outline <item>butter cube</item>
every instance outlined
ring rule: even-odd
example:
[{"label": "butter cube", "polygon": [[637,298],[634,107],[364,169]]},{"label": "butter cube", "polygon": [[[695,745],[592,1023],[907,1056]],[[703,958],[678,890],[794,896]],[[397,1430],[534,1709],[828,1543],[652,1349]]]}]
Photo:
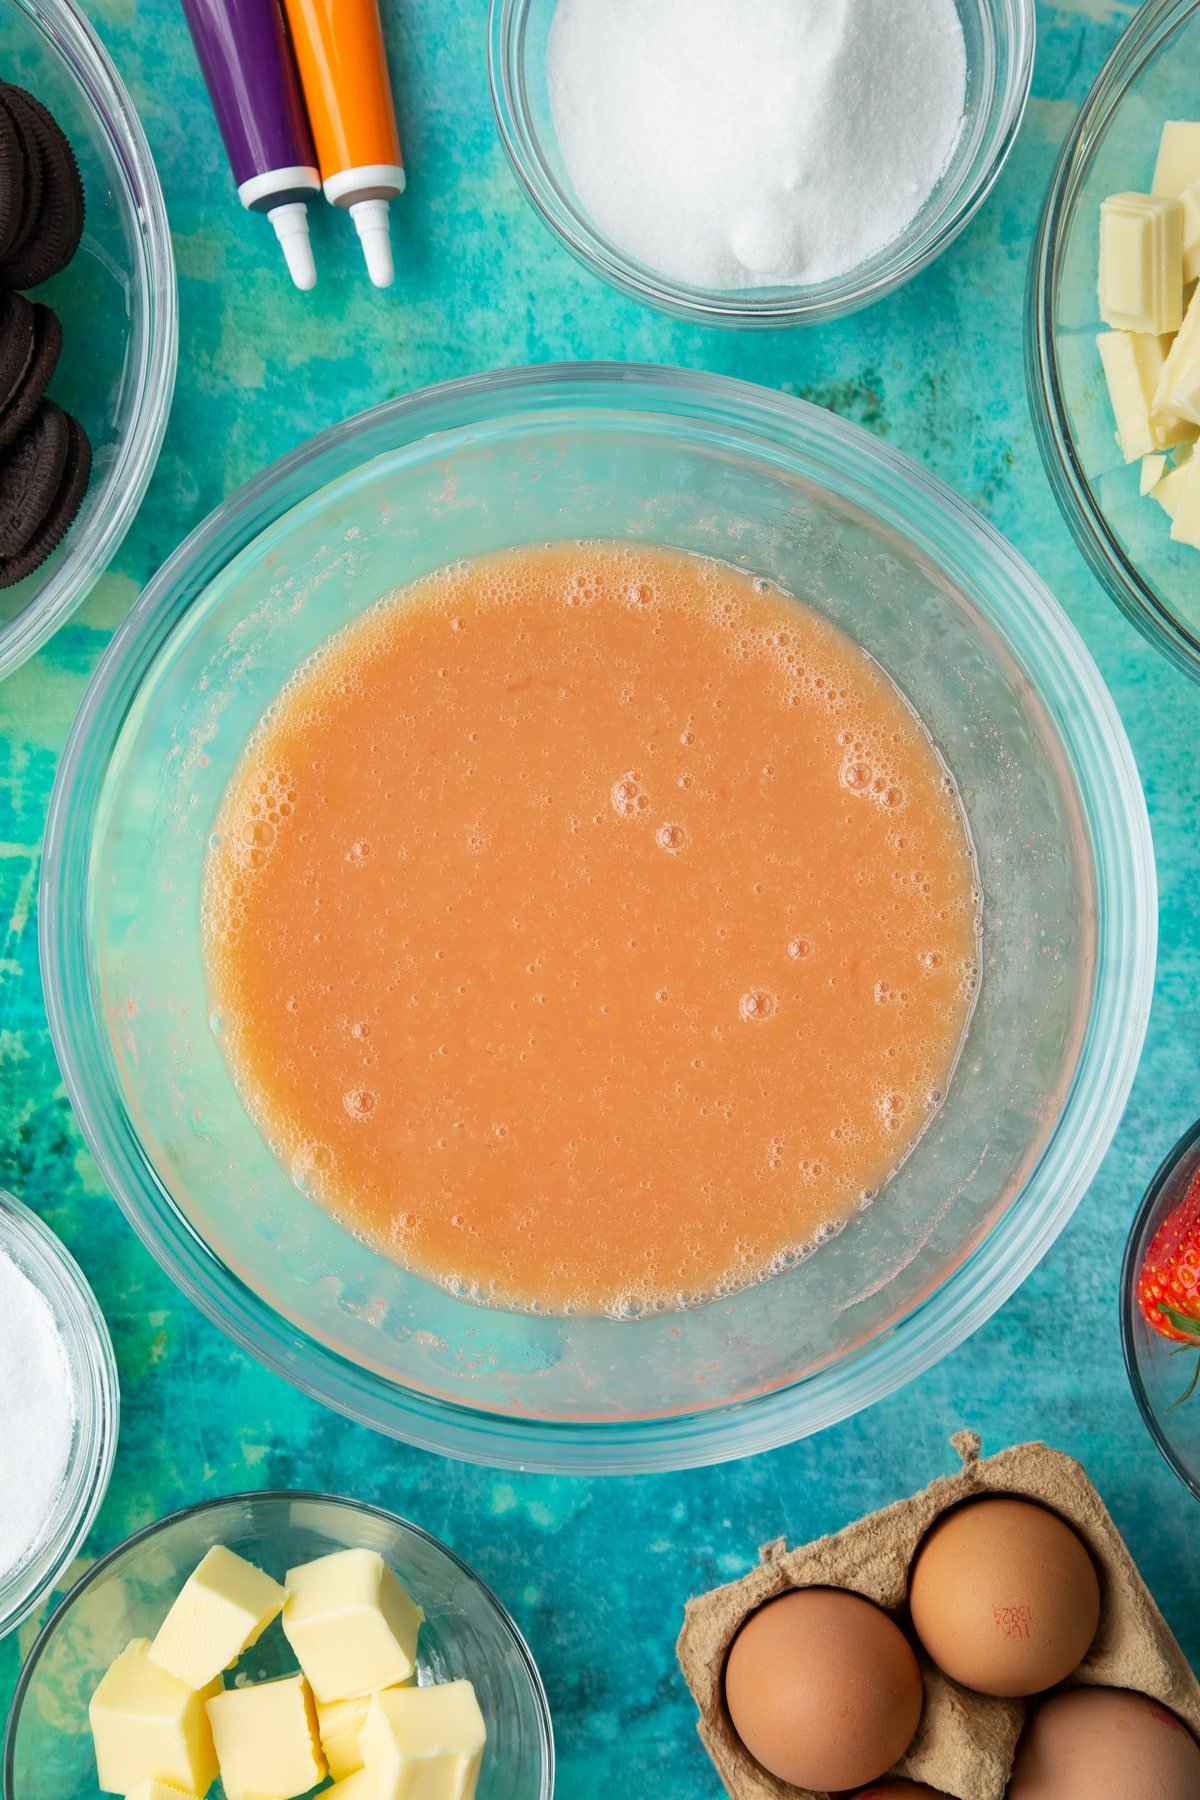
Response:
[{"label": "butter cube", "polygon": [[206,1712],[206,1701],[220,1692],[220,1679],[197,1693],[150,1661],[147,1639],[135,1639],[119,1654],[100,1682],[89,1703],[89,1717],[95,1748],[100,1789],[125,1796],[147,1781],[157,1781],[195,1798],[206,1795],[219,1769]]},{"label": "butter cube", "polygon": [[1148,335],[1162,335],[1179,329],[1183,307],[1183,211],[1180,199],[1125,193],[1106,198],[1101,209],[1100,316],[1113,329]]},{"label": "butter cube", "polygon": [[1180,485],[1178,501],[1173,517],[1171,536],[1172,540],[1200,548],[1200,458],[1193,457],[1182,467],[1183,479]]},{"label": "butter cube", "polygon": [[344,1778],[322,1793],[321,1800],[375,1800],[375,1790],[371,1778],[363,1768]]},{"label": "butter cube", "polygon": [[335,1553],[287,1572],[288,1598],[282,1613],[283,1630],[320,1704],[367,1694],[404,1682],[414,1673],[418,1631],[424,1616],[378,1553],[357,1549]]},{"label": "butter cube", "polygon": [[364,1767],[358,1738],[364,1725],[371,1695],[364,1695],[316,1705],[319,1735],[330,1773],[339,1782]]},{"label": "butter cube", "polygon": [[1166,357],[1157,385],[1153,404],[1155,411],[1186,418],[1200,425],[1200,297],[1194,296],[1179,332]]},{"label": "butter cube", "polygon": [[1140,475],[1140,492],[1143,497],[1150,495],[1168,471],[1167,457],[1161,453],[1142,457]]},{"label": "butter cube", "polygon": [[1126,460],[1130,462],[1196,438],[1197,427],[1172,415],[1155,412],[1154,403],[1171,345],[1170,338],[1116,331],[1099,334],[1097,341],[1117,425],[1118,441]]},{"label": "butter cube", "polygon": [[236,1662],[240,1654],[255,1644],[283,1607],[286,1591],[258,1569],[221,1545],[210,1549],[183,1587],[167,1615],[150,1649],[152,1662],[196,1690]]},{"label": "butter cube", "polygon": [[486,1726],[471,1682],[458,1681],[434,1686],[402,1688],[376,1694],[371,1700],[361,1740],[366,1769],[373,1783],[373,1800],[474,1800],[486,1737]]},{"label": "butter cube", "polygon": [[313,1696],[303,1675],[297,1675],[228,1690],[208,1701],[207,1709],[227,1800],[288,1800],[307,1793],[326,1776],[326,1763],[320,1747]]},{"label": "butter cube", "polygon": [[[372,1695],[365,1694],[344,1700],[316,1704],[319,1733],[331,1776],[338,1781],[361,1769],[363,1764],[359,1740]],[[409,1683],[395,1685],[409,1685],[415,1678],[410,1676]]]},{"label": "butter cube", "polygon": [[126,1796],[126,1800],[182,1800],[187,1800],[186,1791],[175,1786],[151,1778],[141,1782]]}]

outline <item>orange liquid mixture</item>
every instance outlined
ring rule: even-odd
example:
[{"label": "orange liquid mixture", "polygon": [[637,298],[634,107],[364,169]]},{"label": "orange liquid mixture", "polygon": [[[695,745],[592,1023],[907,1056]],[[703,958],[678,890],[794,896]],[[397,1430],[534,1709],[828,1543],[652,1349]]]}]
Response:
[{"label": "orange liquid mixture", "polygon": [[519,1307],[618,1313],[698,1302],[784,1267],[863,1204],[909,1152],[945,1091],[972,1007],[978,930],[974,859],[952,782],[920,722],[881,668],[812,609],[730,567],[675,551],[611,544],[561,544],[466,563],[417,584],[337,634],[290,683],[248,745],[224,800],[205,874],[204,925],[212,998],[230,1064],[249,1111],[304,1190],[393,1258],[458,1292]]}]

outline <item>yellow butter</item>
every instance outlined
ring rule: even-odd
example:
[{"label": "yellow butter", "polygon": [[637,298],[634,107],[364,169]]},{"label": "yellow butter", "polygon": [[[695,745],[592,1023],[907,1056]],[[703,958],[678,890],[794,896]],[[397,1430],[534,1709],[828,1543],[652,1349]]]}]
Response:
[{"label": "yellow butter", "polygon": [[126,1797],[126,1800],[189,1800],[185,1790],[173,1785],[150,1778],[137,1784]]},{"label": "yellow butter", "polygon": [[1142,496],[1148,496],[1168,471],[1167,457],[1161,453],[1142,457],[1140,476],[1140,492]]},{"label": "yellow butter", "polygon": [[1168,121],[1163,125],[1152,185],[1152,193],[1156,196],[1179,198],[1187,188],[1200,180],[1200,121]]},{"label": "yellow butter", "polygon": [[337,1782],[363,1768],[359,1739],[370,1701],[370,1694],[326,1703],[317,1701],[316,1708],[320,1738],[330,1773]]},{"label": "yellow butter", "polygon": [[376,1694],[371,1700],[361,1740],[366,1769],[373,1784],[372,1800],[474,1800],[486,1739],[486,1726],[471,1682],[458,1681],[434,1686],[403,1688]]},{"label": "yellow butter", "polygon": [[302,1675],[297,1675],[228,1690],[208,1702],[207,1709],[227,1800],[289,1800],[309,1792],[326,1774],[326,1763],[320,1747],[315,1709],[310,1687]]},{"label": "yellow butter", "polygon": [[322,1792],[321,1800],[375,1800],[375,1790],[371,1778],[364,1769],[360,1769]]},{"label": "yellow butter", "polygon": [[254,1566],[222,1546],[215,1546],[208,1552],[179,1593],[149,1651],[153,1662],[194,1689],[204,1686],[254,1644],[282,1609],[286,1595],[284,1589]]},{"label": "yellow butter", "polygon": [[88,1704],[100,1789],[125,1796],[147,1781],[155,1781],[194,1797],[206,1795],[219,1769],[205,1705],[221,1691],[219,1678],[200,1691],[194,1691],[150,1661],[148,1639],[135,1639],[114,1659]]},{"label": "yellow butter", "polygon": [[288,1597],[282,1613],[283,1629],[318,1701],[322,1704],[371,1693],[406,1681],[414,1672],[419,1628],[424,1616],[379,1554],[364,1550],[346,1550],[289,1571],[286,1578]]},{"label": "yellow butter", "polygon": [[1118,331],[1101,333],[1097,340],[1117,427],[1118,441],[1126,460],[1131,462],[1195,438],[1197,427],[1174,416],[1155,413],[1154,403],[1171,344],[1170,338]]},{"label": "yellow butter", "polygon": [[1177,330],[1183,315],[1183,210],[1179,198],[1125,193],[1106,198],[1101,207],[1100,315],[1112,329],[1159,336]]},{"label": "yellow butter", "polygon": [[1182,475],[1171,530],[1172,540],[1200,548],[1200,457],[1193,457],[1176,472]]}]

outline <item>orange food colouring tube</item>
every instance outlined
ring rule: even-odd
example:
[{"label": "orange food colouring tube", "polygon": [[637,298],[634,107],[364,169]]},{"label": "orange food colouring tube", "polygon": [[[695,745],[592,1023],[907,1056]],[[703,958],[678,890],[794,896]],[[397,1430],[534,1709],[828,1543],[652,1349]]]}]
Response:
[{"label": "orange food colouring tube", "polygon": [[330,202],[349,211],[361,239],[370,277],[377,287],[389,287],[395,278],[387,207],[403,190],[406,182],[377,0],[285,0],[286,12],[318,156],[324,192]]}]

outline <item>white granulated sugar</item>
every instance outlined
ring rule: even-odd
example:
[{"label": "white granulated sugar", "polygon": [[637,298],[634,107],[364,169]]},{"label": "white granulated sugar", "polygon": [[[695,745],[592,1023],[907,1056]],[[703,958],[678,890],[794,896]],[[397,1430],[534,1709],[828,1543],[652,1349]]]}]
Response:
[{"label": "white granulated sugar", "polygon": [[23,1563],[47,1533],[67,1471],[75,1420],[74,1384],[64,1344],[48,1302],[10,1258],[0,1250],[0,1583]]},{"label": "white granulated sugar", "polygon": [[955,0],[560,0],[549,37],[548,70],[551,112],[567,171],[585,210],[618,247],[661,273],[694,285],[724,290],[787,283],[815,284],[846,274],[900,235],[917,214],[948,165],[963,125],[967,55]]}]

